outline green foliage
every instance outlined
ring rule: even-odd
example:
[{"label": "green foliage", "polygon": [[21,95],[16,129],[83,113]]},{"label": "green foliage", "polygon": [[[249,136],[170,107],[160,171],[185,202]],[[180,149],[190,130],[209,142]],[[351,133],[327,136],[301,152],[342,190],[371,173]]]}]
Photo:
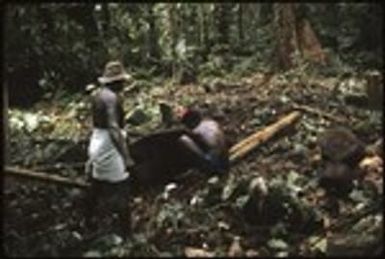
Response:
[{"label": "green foliage", "polygon": [[149,116],[142,110],[144,109],[137,108],[129,114],[127,116],[126,122],[129,124],[135,125],[139,125],[144,123],[150,120]]},{"label": "green foliage", "polygon": [[[120,59],[125,63],[127,70],[139,78],[147,80],[154,76],[181,77],[180,81],[196,81],[184,79],[186,74],[190,78],[212,76],[223,76],[231,72],[242,76],[273,64],[275,54],[274,16],[272,4],[261,3],[246,4],[224,3],[175,3],[83,3],[61,4],[54,3],[28,5],[10,4],[6,6],[5,29],[5,63],[6,79],[11,90],[11,104],[15,103],[24,104],[31,103],[46,92],[54,93],[60,90],[82,92],[85,86],[94,81],[101,72],[106,61],[112,59]],[[328,50],[330,64],[323,69],[331,71],[345,66],[376,67],[382,66],[382,23],[383,11],[379,5],[371,3],[332,3],[323,5],[299,4],[298,15],[309,19],[319,38],[323,48]]]},{"label": "green foliage", "polygon": [[46,127],[46,125],[51,124],[51,119],[49,116],[45,115],[41,112],[36,113],[17,110],[12,109],[8,111],[9,121],[9,126],[11,134],[14,135],[24,134],[33,135],[41,129]]}]

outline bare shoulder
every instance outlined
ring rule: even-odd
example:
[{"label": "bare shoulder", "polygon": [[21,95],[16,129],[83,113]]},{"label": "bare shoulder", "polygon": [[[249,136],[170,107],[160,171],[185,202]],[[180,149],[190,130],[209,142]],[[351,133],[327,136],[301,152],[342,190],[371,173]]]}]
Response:
[{"label": "bare shoulder", "polygon": [[117,96],[114,92],[107,88],[102,88],[100,89],[94,93],[93,93],[92,97],[94,100],[103,102],[108,103],[113,103],[117,101]]},{"label": "bare shoulder", "polygon": [[205,119],[200,122],[200,124],[194,130],[194,132],[198,132],[205,131],[203,132],[210,131],[208,132],[215,131],[220,131],[220,127],[218,123],[216,121],[209,119]]}]

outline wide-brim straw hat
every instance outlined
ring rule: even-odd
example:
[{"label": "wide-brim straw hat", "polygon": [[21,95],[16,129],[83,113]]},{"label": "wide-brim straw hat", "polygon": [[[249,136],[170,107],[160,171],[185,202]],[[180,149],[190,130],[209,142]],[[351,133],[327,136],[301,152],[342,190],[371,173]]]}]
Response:
[{"label": "wide-brim straw hat", "polygon": [[105,66],[104,72],[102,76],[98,78],[98,81],[102,84],[107,84],[118,81],[127,81],[125,82],[131,81],[132,77],[131,75],[126,72],[124,67],[122,63],[118,61],[109,61]]}]

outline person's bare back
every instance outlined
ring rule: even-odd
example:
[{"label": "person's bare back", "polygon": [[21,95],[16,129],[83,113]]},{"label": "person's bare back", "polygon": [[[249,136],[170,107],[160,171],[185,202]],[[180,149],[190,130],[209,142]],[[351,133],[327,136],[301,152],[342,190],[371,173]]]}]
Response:
[{"label": "person's bare back", "polygon": [[[124,114],[120,98],[113,92],[109,88],[104,87],[101,89],[92,96],[92,112],[93,126],[96,128],[109,128],[109,119],[116,120],[116,122],[121,129],[124,125]],[[111,109],[114,113],[114,114],[109,114],[107,109]],[[112,116],[111,115],[115,118],[108,118]]]}]

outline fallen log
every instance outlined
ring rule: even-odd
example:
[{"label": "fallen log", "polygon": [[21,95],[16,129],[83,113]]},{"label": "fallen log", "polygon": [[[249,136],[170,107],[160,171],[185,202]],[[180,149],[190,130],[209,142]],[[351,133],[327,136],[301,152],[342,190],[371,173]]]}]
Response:
[{"label": "fallen log", "polygon": [[[257,132],[247,137],[231,147],[229,151],[230,153],[230,155],[236,152],[241,148],[254,142],[257,134],[260,134],[260,131]],[[268,127],[275,125],[273,124],[269,126]],[[280,119],[282,120],[286,119],[284,118]],[[288,115],[287,117],[289,117]]]},{"label": "fallen log", "polygon": [[301,114],[297,111],[295,111],[282,118],[278,121],[255,133],[245,139],[232,147],[230,150],[230,162],[233,163],[242,158],[253,150],[261,144],[266,142],[274,136],[280,131],[290,126],[298,120]]},{"label": "fallen log", "polygon": [[53,183],[70,187],[82,188],[86,188],[90,186],[90,184],[83,181],[78,181],[55,175],[48,174],[43,172],[37,172],[25,169],[18,168],[12,167],[5,167],[5,173],[11,176],[15,176],[24,177],[30,179],[38,180]]}]

